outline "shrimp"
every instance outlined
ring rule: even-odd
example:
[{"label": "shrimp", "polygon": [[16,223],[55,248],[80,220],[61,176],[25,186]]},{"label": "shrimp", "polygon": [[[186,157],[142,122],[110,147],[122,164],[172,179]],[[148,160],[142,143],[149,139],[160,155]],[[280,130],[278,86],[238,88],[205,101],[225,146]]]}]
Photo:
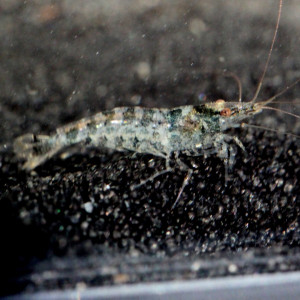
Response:
[{"label": "shrimp", "polygon": [[[242,102],[241,84],[238,79],[240,95],[238,102],[227,102],[221,99],[214,102],[210,102],[197,105],[188,105],[176,107],[171,109],[164,108],[118,107],[109,111],[105,111],[58,128],[55,133],[48,135],[42,135],[26,134],[15,139],[14,144],[14,151],[19,158],[26,159],[22,169],[29,171],[34,169],[58,153],[63,151],[66,147],[81,143],[85,145],[122,151],[131,151],[137,153],[149,154],[164,158],[166,162],[166,168],[162,171],[157,173],[132,188],[136,188],[157,177],[174,169],[170,165],[171,154],[175,154],[176,161],[181,168],[188,172],[181,187],[173,207],[175,207],[185,187],[188,183],[193,171],[177,158],[180,152],[191,156],[208,155],[215,154],[225,162],[225,178],[228,170],[234,163],[235,149],[230,142],[235,142],[241,149],[246,150],[238,137],[224,133],[228,129],[242,127],[244,121],[266,109],[275,109],[267,106],[272,101],[287,90],[298,83],[300,79],[276,95],[262,102],[256,102],[267,70],[278,30],[282,7],[282,0],[280,0],[276,27],[266,64],[253,99],[247,102]],[[298,117],[290,113],[285,113]]]},{"label": "shrimp", "polygon": [[172,109],[162,108],[122,107],[115,108],[111,111],[101,112],[91,117],[83,119],[57,129],[55,134],[49,136],[28,134],[17,138],[14,143],[15,153],[27,161],[22,167],[26,170],[32,170],[68,146],[74,145],[82,142],[86,145],[124,151],[128,150],[133,152],[149,154],[162,157],[168,160],[172,152],[181,152],[198,153],[213,148],[221,158],[227,157],[227,150],[226,135],[222,132],[228,128],[239,127],[242,120],[260,111],[260,104],[227,102],[221,99],[215,102],[194,106],[190,105],[177,107]]}]

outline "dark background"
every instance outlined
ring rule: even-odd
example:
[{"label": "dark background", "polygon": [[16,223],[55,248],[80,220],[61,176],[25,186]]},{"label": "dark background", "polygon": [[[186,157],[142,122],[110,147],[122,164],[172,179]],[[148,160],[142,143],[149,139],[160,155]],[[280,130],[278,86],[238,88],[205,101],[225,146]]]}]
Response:
[{"label": "dark background", "polygon": [[[12,142],[15,137],[28,132],[48,134],[61,125],[118,106],[170,107],[197,103],[199,94],[205,94],[209,102],[221,98],[229,100],[237,99],[237,86],[233,80],[215,75],[225,69],[236,73],[242,81],[245,101],[251,99],[264,66],[275,26],[279,1],[207,1],[150,1],[146,0],[78,1],[1,1],[0,2],[0,165],[0,192],[1,294],[62,288],[75,288],[79,284],[89,286],[234,275],[297,270],[300,264],[299,251],[300,232],[299,221],[299,140],[291,136],[262,130],[238,129],[230,132],[240,138],[247,150],[247,156],[239,148],[228,186],[224,185],[224,164],[215,156],[204,158],[181,157],[195,169],[191,182],[186,188],[177,207],[172,211],[172,206],[186,173],[178,169],[161,177],[137,190],[131,191],[130,186],[164,168],[164,160],[148,155],[137,155],[133,157],[131,153],[105,153],[103,149],[79,150],[75,155],[64,160],[57,157],[28,174],[20,170],[20,165],[12,152]],[[300,77],[299,34],[299,2],[285,0],[278,39],[259,99],[263,101]],[[266,111],[250,122],[282,131],[299,134],[299,121],[286,115]],[[290,102],[275,106],[299,114],[299,85],[284,94],[278,101]]]}]

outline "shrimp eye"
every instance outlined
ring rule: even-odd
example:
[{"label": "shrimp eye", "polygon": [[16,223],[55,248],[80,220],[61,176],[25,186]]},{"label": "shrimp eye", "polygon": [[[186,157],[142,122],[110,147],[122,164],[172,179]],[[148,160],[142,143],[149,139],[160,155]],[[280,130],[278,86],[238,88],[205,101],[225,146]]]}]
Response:
[{"label": "shrimp eye", "polygon": [[225,109],[221,110],[220,115],[222,116],[226,116],[226,117],[231,115],[231,109],[229,108],[223,108]]}]

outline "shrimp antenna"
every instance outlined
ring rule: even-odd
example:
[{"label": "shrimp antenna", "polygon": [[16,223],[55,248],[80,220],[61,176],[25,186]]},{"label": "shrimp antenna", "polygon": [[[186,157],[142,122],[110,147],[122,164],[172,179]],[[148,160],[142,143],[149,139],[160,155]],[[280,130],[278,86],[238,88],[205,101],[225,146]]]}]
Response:
[{"label": "shrimp antenna", "polygon": [[[282,90],[270,98],[264,101],[260,102],[260,104],[265,105],[266,105],[272,102],[277,98],[296,85],[300,82],[300,78],[298,79],[293,83],[288,86],[287,86]],[[273,102],[276,103],[278,102]]]},{"label": "shrimp antenna", "polygon": [[300,139],[300,136],[292,133],[286,132],[281,132],[275,129],[270,128],[262,126],[254,125],[252,124],[242,123],[241,127],[245,127],[257,129],[261,129],[282,134],[289,136],[290,136]]},{"label": "shrimp antenna", "polygon": [[263,109],[275,111],[280,112],[284,114],[289,115],[298,119],[300,119],[300,116],[289,112],[287,111],[272,107],[266,106],[262,106],[259,108]]},{"label": "shrimp antenna", "polygon": [[276,26],[270,49],[269,51],[267,60],[262,74],[259,82],[254,96],[250,102],[255,102],[261,89],[263,81],[265,77],[266,72],[268,68],[271,56],[276,39],[280,21],[282,8],[283,0],[280,0],[279,3],[279,8],[278,13]]},{"label": "shrimp antenna", "polygon": [[224,71],[223,74],[226,77],[232,77],[236,82],[238,86],[239,92],[239,100],[238,100],[241,104],[242,100],[242,85],[240,80],[238,76],[235,74],[229,71]]}]

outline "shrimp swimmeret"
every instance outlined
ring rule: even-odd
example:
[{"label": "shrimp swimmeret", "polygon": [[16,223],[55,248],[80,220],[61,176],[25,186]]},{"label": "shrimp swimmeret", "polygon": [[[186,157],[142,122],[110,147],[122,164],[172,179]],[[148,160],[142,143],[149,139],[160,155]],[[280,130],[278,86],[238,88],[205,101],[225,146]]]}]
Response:
[{"label": "shrimp swimmeret", "polygon": [[[223,132],[228,129],[241,126],[245,120],[259,113],[264,109],[274,109],[266,106],[292,86],[297,84],[299,80],[271,98],[262,102],[256,102],[268,66],[278,29],[282,5],[282,0],[280,0],[279,9],[276,27],[269,54],[262,76],[253,99],[248,102],[241,102],[241,89],[239,102],[226,102],[222,99],[213,102],[196,105],[181,106],[170,109],[164,108],[118,107],[108,111],[100,112],[94,115],[58,128],[53,135],[40,135],[26,134],[17,138],[14,143],[15,154],[26,161],[22,167],[26,170],[32,170],[69,146],[81,143],[87,145],[123,151],[130,151],[163,157],[166,161],[166,169],[157,173],[134,187],[137,187],[158,176],[173,170],[169,164],[171,155],[175,152],[175,158],[181,152],[191,156],[217,154],[225,163],[226,169],[234,164],[235,150],[229,141],[233,141],[244,150],[243,145],[236,136],[229,135]],[[177,197],[175,206],[184,188],[188,183],[193,171],[177,158],[178,165],[187,171],[187,175]]]}]

